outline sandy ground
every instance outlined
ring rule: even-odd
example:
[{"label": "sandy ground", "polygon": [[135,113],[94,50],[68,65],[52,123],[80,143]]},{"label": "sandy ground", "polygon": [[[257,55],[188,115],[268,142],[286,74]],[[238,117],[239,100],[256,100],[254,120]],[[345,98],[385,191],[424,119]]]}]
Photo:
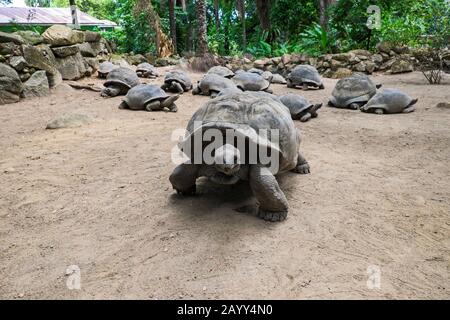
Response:
[{"label": "sandy ground", "polygon": [[[178,101],[179,113],[153,113],[118,110],[121,97],[104,99],[96,92],[56,89],[51,95],[0,107],[0,298],[46,299],[53,298],[147,298],[151,299],[232,298],[316,299],[329,298],[450,298],[450,110],[435,108],[438,102],[450,102],[450,80],[448,75],[442,85],[429,86],[419,72],[402,75],[373,75],[374,79],[386,87],[397,87],[419,98],[416,113],[382,116],[324,107],[313,121],[295,124],[303,134],[302,148],[313,170],[310,175],[286,174],[279,179],[290,204],[288,220],[281,223],[269,223],[234,209],[252,199],[245,182],[231,189],[202,183],[198,197],[182,198],[173,192],[168,178],[175,165],[171,162],[170,153],[175,144],[170,138],[173,129],[184,128],[193,111],[210,98],[185,94]],[[94,120],[91,124],[69,129],[45,130],[46,123],[66,111],[89,114]],[[305,92],[273,84],[275,93],[298,92],[316,102],[326,102],[337,80],[325,79],[326,90]],[[81,269],[81,290],[68,290],[66,268],[75,264]],[[378,267],[380,272],[380,288],[368,288],[367,281],[376,285]],[[102,83],[96,79],[85,79],[84,82]],[[201,74],[192,74],[193,81],[199,79]],[[161,84],[161,78],[147,82]]]}]

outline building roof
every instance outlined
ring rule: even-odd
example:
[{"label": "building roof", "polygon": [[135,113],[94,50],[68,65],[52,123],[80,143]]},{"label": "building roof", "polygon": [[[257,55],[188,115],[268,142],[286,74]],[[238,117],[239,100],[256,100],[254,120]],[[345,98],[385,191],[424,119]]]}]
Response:
[{"label": "building roof", "polygon": [[[72,23],[70,8],[52,8],[30,7],[0,7],[0,25],[9,25],[13,24],[30,25],[47,25],[62,24],[67,25]],[[79,10],[78,11],[78,19],[80,26],[88,26],[111,27],[117,26],[114,22],[106,20],[100,20],[89,15]]]}]

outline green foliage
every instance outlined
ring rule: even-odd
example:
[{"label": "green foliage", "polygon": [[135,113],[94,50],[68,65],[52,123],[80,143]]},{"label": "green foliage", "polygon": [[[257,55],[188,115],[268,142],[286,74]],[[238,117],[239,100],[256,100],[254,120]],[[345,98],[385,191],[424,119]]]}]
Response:
[{"label": "green foliage", "polygon": [[299,47],[300,51],[316,56],[321,54],[328,53],[332,53],[336,47],[335,43],[333,39],[335,39],[330,31],[325,30],[324,28],[317,23],[314,23],[311,27],[307,28],[304,32],[299,35],[300,40],[299,43]]}]

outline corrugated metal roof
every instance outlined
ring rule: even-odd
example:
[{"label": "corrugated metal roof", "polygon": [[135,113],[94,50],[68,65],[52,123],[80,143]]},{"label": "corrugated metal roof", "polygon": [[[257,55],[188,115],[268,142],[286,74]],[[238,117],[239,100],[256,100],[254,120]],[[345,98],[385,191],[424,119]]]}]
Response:
[{"label": "corrugated metal roof", "polygon": [[[0,25],[9,25],[13,23],[20,24],[46,25],[61,24],[71,24],[72,22],[70,10],[69,8],[52,8],[30,7],[0,7]],[[78,10],[78,20],[80,25],[107,27],[113,27],[117,25],[115,23],[107,20],[100,20]]]}]

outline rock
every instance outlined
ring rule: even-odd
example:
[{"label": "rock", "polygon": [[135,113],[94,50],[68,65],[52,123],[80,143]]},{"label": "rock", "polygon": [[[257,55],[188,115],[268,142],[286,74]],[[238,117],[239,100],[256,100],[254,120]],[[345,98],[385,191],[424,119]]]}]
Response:
[{"label": "rock", "polygon": [[401,45],[397,45],[393,47],[392,50],[393,51],[397,54],[402,54],[409,53],[409,48],[406,46]]},{"label": "rock", "polygon": [[351,56],[351,53],[339,53],[337,54],[333,54],[332,56],[332,60],[336,60],[340,62],[348,62]]},{"label": "rock", "polygon": [[21,73],[19,76],[22,82],[24,82],[28,80],[30,78],[31,74],[27,72],[28,73]]},{"label": "rock", "polygon": [[292,54],[291,57],[291,63],[296,64],[303,64],[308,62],[309,61],[309,57],[307,55],[303,54]]},{"label": "rock", "polygon": [[409,61],[402,59],[395,59],[391,66],[391,73],[394,74],[401,73],[412,72],[413,70],[413,65]]},{"label": "rock", "polygon": [[357,56],[361,56],[370,57],[372,55],[369,51],[361,49],[355,49],[357,50],[352,50],[348,52],[351,54],[353,54]]},{"label": "rock", "polygon": [[86,42],[99,42],[101,39],[101,35],[99,33],[88,30],[87,30],[85,31],[84,32],[84,37]]},{"label": "rock", "polygon": [[436,105],[437,108],[450,109],[450,103],[446,102],[441,102]]},{"label": "rock", "polygon": [[79,52],[80,52],[79,46],[77,45],[72,45],[68,46],[54,47],[51,48],[56,57],[59,57],[63,58],[69,56],[74,55]]},{"label": "rock", "polygon": [[291,55],[289,54],[284,54],[281,58],[281,62],[285,65],[289,64],[291,60]]},{"label": "rock", "polygon": [[380,53],[383,59],[383,62],[385,62],[389,60],[390,58],[389,54],[384,53]]},{"label": "rock", "polygon": [[77,114],[73,113],[75,114],[64,114],[58,117],[47,124],[46,129],[52,129],[69,128],[78,127],[91,122],[90,117],[86,115],[82,114]]},{"label": "rock", "polygon": [[46,71],[50,87],[54,87],[62,82],[62,78],[61,74],[58,70],[56,64],[56,59],[52,51],[48,45],[42,44],[35,46],[27,45],[23,45],[22,48],[24,55],[25,60],[27,61],[29,65],[37,69],[44,70]]},{"label": "rock", "polygon": [[179,61],[177,59],[169,58],[157,58],[155,61],[155,66],[159,67],[163,66],[174,65],[178,64]]},{"label": "rock", "polygon": [[383,61],[383,56],[380,54],[376,54],[372,55],[372,61],[377,64],[381,64]]},{"label": "rock", "polygon": [[23,86],[19,76],[17,72],[11,67],[5,64],[0,63],[0,105],[12,103],[20,101],[20,93],[22,92]]},{"label": "rock", "polygon": [[354,71],[355,70],[359,72],[365,72],[366,70],[366,63],[363,61],[360,62],[352,67]]},{"label": "rock", "polygon": [[14,68],[17,71],[22,71],[26,66],[27,68],[28,64],[24,57],[20,56],[14,56],[10,58],[9,62],[10,66]]},{"label": "rock", "polygon": [[345,64],[343,62],[333,59],[331,61],[331,68],[332,70],[336,70],[344,66]]},{"label": "rock", "polygon": [[389,54],[393,47],[393,44],[389,42],[385,41],[384,41],[382,42],[381,42],[376,45],[376,49],[381,53],[384,53]]},{"label": "rock", "polygon": [[45,96],[49,94],[49,84],[47,79],[46,72],[41,70],[42,71],[37,71],[24,83],[23,87],[22,96],[25,98],[40,97]]},{"label": "rock", "polygon": [[20,48],[21,47],[12,42],[7,42],[5,43],[0,43],[0,54],[3,55],[20,55],[21,53]]},{"label": "rock", "polygon": [[264,70],[264,67],[267,65],[269,65],[271,60],[267,58],[262,58],[264,59],[259,59],[254,61],[254,67],[260,69]]},{"label": "rock", "polygon": [[78,45],[79,50],[82,56],[85,57],[96,57],[100,52],[102,50],[101,45],[99,42],[85,42],[83,43]]},{"label": "rock", "polygon": [[392,59],[388,60],[382,64],[379,68],[379,70],[386,70],[390,69],[392,65],[395,61],[395,59]]},{"label": "rock", "polygon": [[93,69],[93,72],[97,71],[99,67],[99,61],[95,58],[85,57],[84,60],[87,64],[88,65]]},{"label": "rock", "polygon": [[38,33],[33,31],[27,30],[23,30],[21,31],[17,31],[13,33],[20,36],[21,36],[25,43],[27,44],[36,45],[40,44],[44,42],[44,38]]},{"label": "rock", "polygon": [[368,74],[372,74],[375,69],[376,66],[375,63],[369,60],[365,62],[365,70]]},{"label": "rock", "polygon": [[25,43],[23,39],[20,35],[9,33],[1,32],[0,30],[0,43],[3,43],[12,42],[17,45],[21,45]]},{"label": "rock", "polygon": [[87,67],[80,53],[63,58],[56,58],[56,66],[58,70],[61,74],[64,80],[76,80],[81,78],[85,76],[87,69]]},{"label": "rock", "polygon": [[111,62],[116,65],[122,67],[132,69],[132,67],[125,59],[118,57],[120,58],[115,58],[111,59]]},{"label": "rock", "polygon": [[331,69],[327,69],[323,72],[322,76],[328,78],[332,78],[334,74],[334,73]]},{"label": "rock", "polygon": [[[127,55],[125,56],[125,60],[131,65],[137,65],[141,63],[148,62],[148,60],[141,54],[135,54],[131,55]],[[169,65],[169,60],[167,62]]]},{"label": "rock", "polygon": [[350,69],[346,68],[339,68],[332,74],[332,78],[338,79],[347,77],[352,75],[353,73]]},{"label": "rock", "polygon": [[349,60],[349,63],[353,65],[358,63],[361,62],[361,59],[357,56],[353,54],[352,55]]},{"label": "rock", "polygon": [[82,31],[74,30],[66,26],[62,25],[53,25],[46,30],[42,35],[46,43],[50,44],[52,46],[64,46],[71,45],[84,42],[84,34]]},{"label": "rock", "polygon": [[274,73],[273,76],[271,83],[280,84],[285,84],[287,83],[284,77],[279,74]]},{"label": "rock", "polygon": [[272,64],[277,65],[281,62],[281,57],[275,57],[271,59],[272,63]]}]

